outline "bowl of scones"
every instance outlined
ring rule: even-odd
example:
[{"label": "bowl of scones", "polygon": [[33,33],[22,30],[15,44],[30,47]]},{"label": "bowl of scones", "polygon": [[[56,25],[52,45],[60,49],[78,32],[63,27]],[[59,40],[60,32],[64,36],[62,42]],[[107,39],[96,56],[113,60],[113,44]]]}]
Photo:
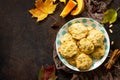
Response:
[{"label": "bowl of scones", "polygon": [[86,18],[82,17],[84,18],[76,18],[67,22],[68,23],[64,24],[58,32],[56,37],[56,41],[55,43],[56,47],[56,51],[59,58],[63,64],[72,70],[82,72],[90,71],[95,69],[101,65],[104,62],[108,55],[109,54],[110,44],[109,36],[108,36],[107,32],[103,26],[103,25],[96,21],[90,18]]}]

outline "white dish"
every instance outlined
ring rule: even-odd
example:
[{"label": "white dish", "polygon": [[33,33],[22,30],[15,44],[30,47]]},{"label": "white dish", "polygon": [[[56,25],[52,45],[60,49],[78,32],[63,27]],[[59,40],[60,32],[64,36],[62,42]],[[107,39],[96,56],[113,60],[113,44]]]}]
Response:
[{"label": "white dish", "polygon": [[93,59],[93,63],[90,69],[86,70],[83,71],[85,72],[86,71],[90,71],[95,69],[101,65],[105,60],[107,57],[109,53],[110,47],[110,42],[109,37],[107,32],[103,26],[104,25],[102,25],[98,22],[90,18],[78,18],[71,20],[61,27],[61,28],[58,32],[56,38],[56,48],[57,54],[59,58],[62,62],[62,63],[68,67],[69,68],[75,71],[80,71],[80,72],[82,71],[77,68],[69,64],[64,58],[58,51],[58,49],[61,43],[60,41],[62,36],[66,33],[67,33],[67,28],[71,25],[75,23],[82,23],[87,27],[88,26],[92,26],[96,29],[101,31],[104,35],[105,36],[104,40],[105,48],[105,53],[103,57],[99,60]]}]

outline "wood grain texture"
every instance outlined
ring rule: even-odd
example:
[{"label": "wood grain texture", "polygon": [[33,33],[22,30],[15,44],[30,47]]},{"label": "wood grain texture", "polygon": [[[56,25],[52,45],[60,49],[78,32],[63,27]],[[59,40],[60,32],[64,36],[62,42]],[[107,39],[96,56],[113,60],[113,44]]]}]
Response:
[{"label": "wood grain texture", "polygon": [[[50,15],[49,17],[42,21],[38,23],[36,23],[36,20],[31,18],[31,16],[28,11],[30,9],[34,7],[34,4],[35,0],[4,0],[0,2],[0,80],[37,80],[38,72],[40,68],[43,64],[45,66],[49,65],[53,65],[54,63],[52,55],[53,50],[53,46],[55,39],[57,33],[59,29],[63,24],[69,20],[73,19],[75,17],[69,16],[68,16],[64,19],[63,19],[59,16],[64,6],[64,4],[60,3],[57,8],[54,14]],[[106,25],[105,27],[110,35],[110,39],[115,41],[115,44],[111,47],[112,49],[119,48],[120,48],[120,25],[119,20],[120,22],[120,15],[116,23],[114,24],[113,29],[113,34],[110,34]],[[51,25],[56,21],[55,19],[60,20],[58,22],[60,26],[59,27],[55,29],[51,28]],[[120,0],[114,0],[114,2],[110,5],[115,8],[116,8],[119,6],[120,2]],[[55,18],[56,19],[52,18],[55,17]]]}]

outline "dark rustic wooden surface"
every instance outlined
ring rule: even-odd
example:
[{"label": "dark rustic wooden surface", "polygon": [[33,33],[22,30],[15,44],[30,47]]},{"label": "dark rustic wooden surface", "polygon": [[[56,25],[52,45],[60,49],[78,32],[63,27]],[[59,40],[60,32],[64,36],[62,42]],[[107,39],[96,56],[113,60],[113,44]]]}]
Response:
[{"label": "dark rustic wooden surface", "polygon": [[[54,16],[55,18],[60,20],[60,24],[62,25],[67,21],[73,18],[74,17],[69,16],[64,19],[63,19],[59,16],[58,16],[63,8],[64,4],[59,4],[54,14],[47,17],[44,21],[37,23],[36,24],[36,20],[31,18],[31,16],[28,11],[30,9],[34,7],[34,4],[35,0],[1,0],[0,5],[0,80],[37,80],[38,72],[41,66],[43,65],[45,66],[54,64],[52,54],[53,50],[53,46],[55,39],[57,33],[60,27],[58,27],[55,29],[51,28],[50,25],[52,25],[55,21],[56,20],[52,17],[50,16]],[[110,34],[106,25],[105,27],[109,33],[110,39],[115,41],[115,43],[112,47],[111,45],[111,49],[120,48],[120,16],[119,16],[117,21],[114,25],[112,29],[113,29],[113,34]],[[120,7],[120,1],[118,0],[114,0],[111,5],[110,7],[115,9],[119,7]],[[68,75],[62,72],[60,72],[59,75],[62,75],[67,78]]]}]

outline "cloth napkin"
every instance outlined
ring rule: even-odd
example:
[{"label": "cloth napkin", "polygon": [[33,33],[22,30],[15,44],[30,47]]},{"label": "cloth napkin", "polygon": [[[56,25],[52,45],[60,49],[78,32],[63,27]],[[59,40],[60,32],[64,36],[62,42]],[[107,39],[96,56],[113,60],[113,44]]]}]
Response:
[{"label": "cloth napkin", "polygon": [[120,60],[118,59],[115,64],[114,64],[110,70],[107,70],[104,65],[106,64],[109,59],[109,57],[112,53],[112,52],[110,49],[109,55],[103,64],[96,69],[92,70],[93,71],[83,72],[77,72],[70,69],[63,64],[58,57],[58,55],[57,55],[55,47],[54,48],[53,53],[53,57],[55,64],[57,70],[62,70],[66,72],[67,73],[71,73],[72,75],[70,80],[120,80]]}]

